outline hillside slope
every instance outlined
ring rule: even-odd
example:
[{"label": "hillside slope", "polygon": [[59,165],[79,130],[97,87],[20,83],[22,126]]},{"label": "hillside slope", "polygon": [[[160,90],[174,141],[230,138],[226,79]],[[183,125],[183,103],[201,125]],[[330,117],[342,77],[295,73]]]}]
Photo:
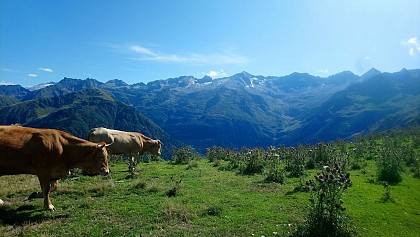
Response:
[{"label": "hillside slope", "polygon": [[133,107],[114,100],[109,94],[97,89],[89,89],[70,93],[57,97],[43,98],[39,98],[19,103],[6,107],[0,109],[0,124],[13,124],[18,123],[24,126],[47,128],[53,128],[65,131],[82,138],[87,139],[87,134],[90,129],[96,127],[104,127],[128,131],[137,131],[155,139],[160,139],[165,144],[164,157],[168,158],[173,148],[181,146],[181,143],[177,141],[149,119],[140,113]]},{"label": "hillside slope", "polygon": [[346,89],[337,93],[316,109],[304,121],[302,127],[293,132],[291,139],[293,143],[313,143],[319,140],[333,140],[339,138],[348,138],[357,134],[388,130],[396,127],[415,126],[420,126],[420,70],[403,70],[396,73],[383,73],[363,82],[350,86]]}]

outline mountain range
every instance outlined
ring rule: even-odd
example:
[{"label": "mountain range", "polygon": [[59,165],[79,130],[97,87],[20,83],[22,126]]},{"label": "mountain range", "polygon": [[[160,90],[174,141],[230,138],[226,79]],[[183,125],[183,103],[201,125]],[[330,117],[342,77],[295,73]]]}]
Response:
[{"label": "mountain range", "polygon": [[229,77],[214,79],[206,76],[200,79],[190,76],[186,76],[130,85],[117,79],[103,83],[93,79],[76,79],[66,78],[56,83],[49,83],[28,89],[17,85],[0,85],[0,124],[19,123],[26,126],[45,127],[53,127],[84,137],[90,128],[102,126],[117,129],[142,132],[151,137],[159,138],[173,148],[185,144],[191,145],[201,152],[214,145],[234,148],[279,145],[295,145],[301,143],[314,143],[321,140],[347,139],[360,134],[407,126],[418,126],[420,122],[420,70],[403,70],[392,73],[382,73],[374,68],[361,76],[346,71],[327,77],[319,77],[304,73],[295,73],[281,77],[252,75],[244,71]]}]

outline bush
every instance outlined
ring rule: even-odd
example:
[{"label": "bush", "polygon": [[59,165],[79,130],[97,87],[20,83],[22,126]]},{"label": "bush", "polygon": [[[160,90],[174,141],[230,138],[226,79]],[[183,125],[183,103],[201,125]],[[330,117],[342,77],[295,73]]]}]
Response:
[{"label": "bush", "polygon": [[331,167],[327,167],[315,176],[317,182],[310,180],[306,182],[306,186],[310,191],[311,195],[310,199],[311,203],[307,219],[304,225],[298,226],[293,236],[352,236],[356,234],[353,230],[350,229],[348,221],[347,222],[348,217],[344,215],[344,211],[343,202],[341,198],[342,193],[352,184],[350,180],[350,174],[343,172],[339,165],[337,164]]},{"label": "bush", "polygon": [[173,150],[172,155],[172,160],[173,164],[188,164],[190,161],[200,159],[200,155],[196,152],[195,152],[193,148],[189,146],[188,146]]},{"label": "bush", "polygon": [[285,170],[290,173],[289,174],[290,177],[295,177],[297,178],[303,176],[305,172],[305,156],[306,158],[305,150],[303,146],[299,146],[296,148],[291,148],[287,149],[285,160],[286,161],[286,165]]},{"label": "bush", "polygon": [[331,156],[329,150],[329,146],[326,144],[322,142],[318,142],[315,147],[312,149],[310,151],[311,158],[315,168],[320,168],[324,166],[328,161]]},{"label": "bush", "polygon": [[268,182],[272,182],[276,183],[283,184],[285,183],[286,175],[285,177],[285,172],[284,170],[277,167],[270,167],[266,173],[266,176],[265,181]]},{"label": "bush", "polygon": [[285,183],[286,176],[285,175],[285,171],[280,162],[282,161],[278,158],[276,159],[271,159],[264,171],[265,177],[265,181],[268,182],[273,182],[283,184]]},{"label": "bush", "polygon": [[239,169],[240,173],[245,175],[260,174],[263,172],[264,164],[265,164],[264,157],[264,153],[265,152],[260,149],[254,149],[252,150],[244,149],[241,151],[242,161],[239,165]]},{"label": "bush", "polygon": [[389,183],[394,184],[400,182],[402,179],[402,168],[401,166],[399,157],[393,152],[392,147],[389,147],[385,146],[380,149],[380,154],[377,160],[378,174],[378,180],[381,181],[385,181]]},{"label": "bush", "polygon": [[228,156],[229,151],[227,149],[220,147],[216,146],[212,146],[214,147],[208,148],[206,150],[206,158],[211,162],[217,161],[220,160],[225,160],[229,157]]}]

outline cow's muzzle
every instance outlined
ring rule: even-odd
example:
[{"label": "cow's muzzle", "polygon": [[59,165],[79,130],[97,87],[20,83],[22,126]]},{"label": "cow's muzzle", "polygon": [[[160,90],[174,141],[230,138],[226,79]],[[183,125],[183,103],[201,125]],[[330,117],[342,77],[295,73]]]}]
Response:
[{"label": "cow's muzzle", "polygon": [[110,171],[109,169],[106,169],[101,171],[101,175],[107,175],[111,172]]}]

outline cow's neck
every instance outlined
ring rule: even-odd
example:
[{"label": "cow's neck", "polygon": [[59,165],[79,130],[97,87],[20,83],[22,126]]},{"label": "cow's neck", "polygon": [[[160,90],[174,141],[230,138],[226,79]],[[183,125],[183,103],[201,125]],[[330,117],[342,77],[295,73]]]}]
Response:
[{"label": "cow's neck", "polygon": [[144,142],[152,144],[156,142],[157,141],[153,139],[146,136],[142,134],[141,133],[141,137],[143,141]]},{"label": "cow's neck", "polygon": [[65,156],[67,156],[65,158],[68,168],[82,168],[84,161],[85,157],[87,157],[89,153],[93,152],[93,148],[92,143],[76,137],[71,136],[73,137],[64,137],[65,141],[62,143]]}]

